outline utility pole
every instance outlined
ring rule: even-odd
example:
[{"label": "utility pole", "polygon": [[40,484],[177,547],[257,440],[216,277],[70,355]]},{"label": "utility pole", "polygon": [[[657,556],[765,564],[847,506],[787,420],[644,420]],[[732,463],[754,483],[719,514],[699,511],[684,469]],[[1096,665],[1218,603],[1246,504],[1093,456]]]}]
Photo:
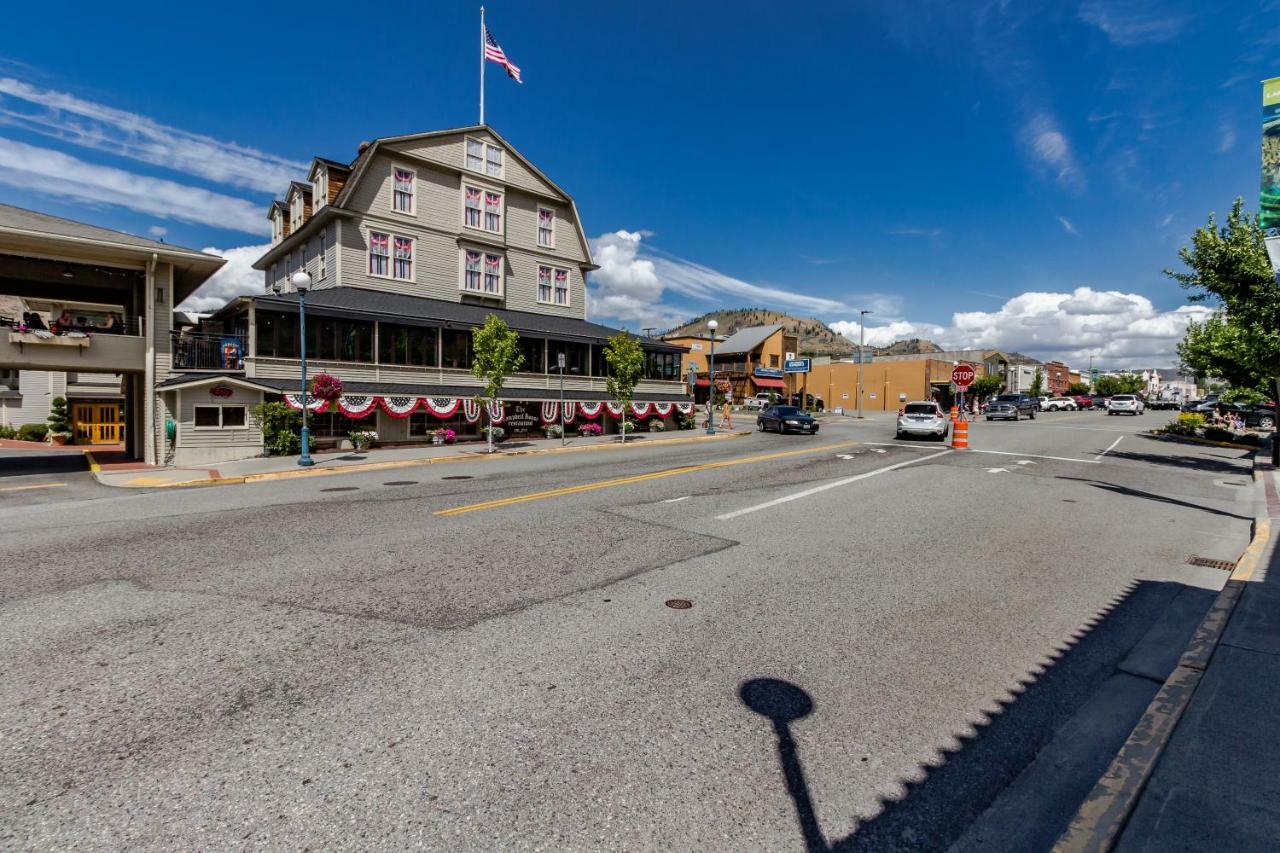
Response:
[{"label": "utility pole", "polygon": [[867,310],[860,310],[860,336],[858,358],[858,378],[857,387],[858,419],[863,419],[863,364],[865,357],[865,316],[874,312]]}]

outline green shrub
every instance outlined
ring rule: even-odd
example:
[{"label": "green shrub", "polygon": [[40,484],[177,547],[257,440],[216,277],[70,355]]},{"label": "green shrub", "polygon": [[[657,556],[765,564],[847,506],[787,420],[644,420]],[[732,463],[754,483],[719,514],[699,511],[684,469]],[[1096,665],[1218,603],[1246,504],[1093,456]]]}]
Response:
[{"label": "green shrub", "polygon": [[649,428],[651,432],[664,432],[666,429],[666,425],[663,420],[653,419],[650,423]]},{"label": "green shrub", "polygon": [[17,429],[9,426],[0,426],[0,439],[14,439],[17,435]]},{"label": "green shrub", "polygon": [[[301,453],[301,441],[300,434],[302,423],[301,412],[290,407],[282,402],[266,402],[253,407],[251,411],[252,416],[258,423],[263,433],[265,450],[268,455],[294,455]],[[314,438],[310,447],[314,450]]]},{"label": "green shrub", "polygon": [[47,424],[41,423],[30,423],[20,426],[17,432],[17,438],[24,441],[39,442],[45,440],[49,429]]},{"label": "green shrub", "polygon": [[693,414],[684,415],[683,414],[678,417],[678,428],[681,430],[691,430],[696,428],[696,420]]},{"label": "green shrub", "polygon": [[49,432],[67,435],[71,435],[72,429],[67,408],[67,400],[60,395],[51,400],[51,412],[47,418]]},{"label": "green shrub", "polygon": [[506,432],[504,428],[500,426],[487,426],[481,429],[481,434],[484,435],[492,434],[492,440],[495,444],[500,442],[506,437]]},{"label": "green shrub", "polygon": [[1161,431],[1167,434],[1185,436],[1196,436],[1199,427],[1203,425],[1205,420],[1202,415],[1194,413],[1183,413],[1174,421],[1165,426]]}]

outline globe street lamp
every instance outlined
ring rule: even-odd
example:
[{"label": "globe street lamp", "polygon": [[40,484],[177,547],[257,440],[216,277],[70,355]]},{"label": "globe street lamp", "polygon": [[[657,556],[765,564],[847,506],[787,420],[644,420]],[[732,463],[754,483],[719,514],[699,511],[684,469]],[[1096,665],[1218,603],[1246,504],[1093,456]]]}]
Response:
[{"label": "globe street lamp", "polygon": [[315,465],[309,453],[308,405],[306,352],[305,295],[312,285],[312,277],[304,270],[300,270],[292,276],[290,280],[298,294],[300,341],[302,427],[301,432],[301,451],[297,465],[305,467]]},{"label": "globe street lamp", "polygon": [[715,365],[715,338],[718,325],[717,320],[713,319],[708,322],[710,332],[709,375],[708,400],[708,416],[706,430],[707,435],[715,435],[714,422]]}]

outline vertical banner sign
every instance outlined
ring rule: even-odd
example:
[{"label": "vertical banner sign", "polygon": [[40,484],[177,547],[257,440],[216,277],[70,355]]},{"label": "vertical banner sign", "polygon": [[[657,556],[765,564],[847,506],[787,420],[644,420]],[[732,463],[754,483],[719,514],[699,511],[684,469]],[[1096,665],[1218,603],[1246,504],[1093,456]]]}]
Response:
[{"label": "vertical banner sign", "polygon": [[1262,228],[1267,236],[1280,238],[1280,77],[1263,81],[1263,118],[1261,200],[1260,207]]}]

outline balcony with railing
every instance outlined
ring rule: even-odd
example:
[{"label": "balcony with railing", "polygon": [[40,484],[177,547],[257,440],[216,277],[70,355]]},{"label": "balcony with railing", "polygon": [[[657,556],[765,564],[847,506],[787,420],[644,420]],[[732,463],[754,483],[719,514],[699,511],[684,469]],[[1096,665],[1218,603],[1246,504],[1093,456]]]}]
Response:
[{"label": "balcony with railing", "polygon": [[211,334],[180,332],[172,332],[171,337],[172,370],[186,372],[210,372],[239,373],[244,371],[245,336],[235,334]]},{"label": "balcony with railing", "polygon": [[142,334],[142,319],[137,317],[121,317],[113,312],[100,322],[91,322],[82,317],[62,318],[50,320],[40,312],[25,312],[21,317],[0,317],[0,361],[8,367],[21,369],[100,373],[121,373],[140,372],[144,369],[145,343]]}]

